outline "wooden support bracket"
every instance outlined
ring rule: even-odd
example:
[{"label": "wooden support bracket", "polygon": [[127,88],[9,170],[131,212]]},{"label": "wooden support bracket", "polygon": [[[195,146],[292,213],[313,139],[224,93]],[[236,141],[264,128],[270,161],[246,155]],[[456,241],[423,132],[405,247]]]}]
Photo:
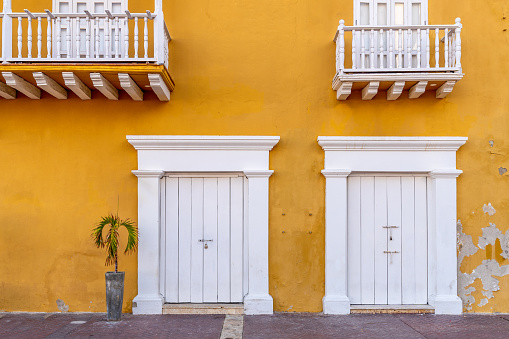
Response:
[{"label": "wooden support bracket", "polygon": [[353,82],[342,82],[337,90],[337,100],[343,101],[348,99],[352,91]]},{"label": "wooden support bracket", "polygon": [[4,98],[5,99],[16,99],[16,94],[17,94],[15,89],[1,82],[0,83],[0,97]]},{"label": "wooden support bracket", "polygon": [[63,99],[67,99],[67,91],[53,79],[45,74],[41,72],[33,72],[33,76],[36,82],[38,87],[42,88],[45,91],[56,98],[61,100]]},{"label": "wooden support bracket", "polygon": [[453,89],[456,82],[454,81],[446,81],[436,92],[436,98],[441,99],[445,98],[448,94],[452,92]]},{"label": "wooden support bracket", "polygon": [[130,76],[129,74],[123,73],[119,73],[118,75],[120,83],[120,85],[131,97],[134,101],[143,101],[143,92],[136,83]]},{"label": "wooden support bracket", "polygon": [[150,84],[151,87],[161,102],[162,101],[169,101],[170,99],[170,91],[160,74],[148,74],[148,77]]},{"label": "wooden support bracket", "polygon": [[112,100],[118,100],[118,90],[106,79],[99,73],[91,73],[90,76],[93,83],[93,86],[109,99]]},{"label": "wooden support bracket", "polygon": [[389,101],[393,101],[398,99],[401,95],[405,85],[405,81],[396,81],[389,89],[387,92],[387,100]]},{"label": "wooden support bracket", "polygon": [[409,98],[412,99],[416,99],[420,97],[425,91],[428,84],[428,81],[420,81],[413,86],[411,88],[409,91]]},{"label": "wooden support bracket", "polygon": [[17,90],[25,95],[31,99],[40,99],[41,95],[41,90],[19,76],[11,72],[1,72],[5,80],[7,85]]},{"label": "wooden support bracket", "polygon": [[376,81],[371,81],[362,91],[362,100],[371,100],[378,92],[378,90],[380,82]]},{"label": "wooden support bracket", "polygon": [[91,90],[72,72],[63,72],[62,75],[66,86],[77,95],[80,99],[85,100],[90,100],[91,98]]}]

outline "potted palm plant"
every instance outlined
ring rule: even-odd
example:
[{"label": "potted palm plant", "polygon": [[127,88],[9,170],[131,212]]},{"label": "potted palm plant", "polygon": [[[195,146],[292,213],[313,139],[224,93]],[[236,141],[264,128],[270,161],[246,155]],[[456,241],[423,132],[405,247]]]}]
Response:
[{"label": "potted palm plant", "polygon": [[121,317],[122,311],[125,272],[118,272],[118,258],[119,236],[119,229],[123,227],[127,230],[127,244],[124,253],[129,254],[136,251],[138,242],[138,230],[134,222],[128,218],[123,220],[118,215],[118,210],[116,215],[111,214],[101,218],[93,230],[92,235],[95,244],[97,248],[106,248],[107,254],[105,265],[107,266],[115,264],[115,272],[105,272],[106,285],[107,321],[119,321]]}]

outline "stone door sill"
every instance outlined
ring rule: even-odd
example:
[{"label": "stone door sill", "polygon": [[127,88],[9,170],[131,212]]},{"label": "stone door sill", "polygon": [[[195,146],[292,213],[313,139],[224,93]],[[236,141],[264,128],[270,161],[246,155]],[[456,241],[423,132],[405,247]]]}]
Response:
[{"label": "stone door sill", "polygon": [[433,306],[427,305],[351,305],[351,314],[434,314],[435,310]]},{"label": "stone door sill", "polygon": [[244,304],[190,304],[192,303],[184,304],[175,304],[167,303],[163,305],[163,314],[228,314],[226,315],[240,314],[240,315],[244,313]]}]

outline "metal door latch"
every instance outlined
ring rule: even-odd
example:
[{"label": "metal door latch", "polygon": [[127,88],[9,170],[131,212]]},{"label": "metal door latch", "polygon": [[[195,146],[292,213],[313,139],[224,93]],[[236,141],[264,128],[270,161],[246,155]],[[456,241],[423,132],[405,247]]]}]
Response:
[{"label": "metal door latch", "polygon": [[203,242],[205,243],[204,246],[205,249],[208,249],[208,245],[207,242],[211,242],[214,240],[200,239],[199,242]]},{"label": "metal door latch", "polygon": [[385,254],[396,254],[401,252],[395,251],[384,251]]}]

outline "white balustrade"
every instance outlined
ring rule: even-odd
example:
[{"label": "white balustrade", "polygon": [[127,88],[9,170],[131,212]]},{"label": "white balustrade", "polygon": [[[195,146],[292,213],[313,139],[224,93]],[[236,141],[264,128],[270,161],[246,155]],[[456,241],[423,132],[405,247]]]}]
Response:
[{"label": "white balustrade", "polygon": [[[144,13],[111,13],[107,10],[103,13],[53,13],[47,10],[43,13],[33,13],[27,10],[20,13],[14,13],[4,8],[4,12],[0,13],[2,50],[0,61],[13,62],[32,62],[37,61],[50,62],[57,59],[61,62],[150,62],[167,65],[168,51],[167,45],[170,39],[165,25],[162,10],[152,13],[148,11]],[[12,20],[17,20],[17,40],[12,39]],[[143,19],[143,25],[139,25],[139,19]],[[140,42],[140,36],[143,36],[143,43]],[[340,54],[344,56],[344,50]]]},{"label": "white balustrade", "polygon": [[[335,40],[337,47],[337,73],[360,72],[364,73],[375,72],[446,72],[461,73],[461,32],[462,26],[461,21],[458,17],[453,25],[402,25],[380,26],[345,26],[343,20],[341,20]],[[347,48],[345,41],[351,43],[351,69],[345,64],[345,52]],[[346,35],[351,32],[351,36]]]}]

